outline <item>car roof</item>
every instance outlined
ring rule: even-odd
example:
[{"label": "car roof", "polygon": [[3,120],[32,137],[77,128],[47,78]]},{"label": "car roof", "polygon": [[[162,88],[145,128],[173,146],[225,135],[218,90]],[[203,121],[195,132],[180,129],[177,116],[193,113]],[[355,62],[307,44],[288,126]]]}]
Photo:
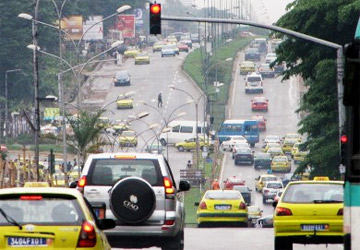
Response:
[{"label": "car roof", "polygon": [[23,193],[32,194],[62,194],[71,195],[79,199],[83,198],[82,197],[82,194],[76,189],[67,188],[63,187],[17,187],[15,188],[8,188],[0,189],[0,195],[13,194],[25,194]]},{"label": "car roof", "polygon": [[[153,154],[145,153],[128,153],[120,152],[116,152],[114,153],[106,153],[92,154],[87,158],[98,159],[118,159],[125,158],[125,160],[128,156],[128,158],[139,159],[158,159],[159,156]],[[135,157],[137,158],[132,158]]]}]

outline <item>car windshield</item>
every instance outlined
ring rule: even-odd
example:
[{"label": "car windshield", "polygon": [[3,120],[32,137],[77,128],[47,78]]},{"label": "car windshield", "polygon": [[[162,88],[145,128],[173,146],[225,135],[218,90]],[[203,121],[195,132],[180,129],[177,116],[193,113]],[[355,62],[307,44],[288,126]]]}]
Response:
[{"label": "car windshield", "polygon": [[[66,196],[46,194],[25,194],[21,195],[15,194],[14,195],[0,196],[0,208],[10,217],[20,224],[52,225],[81,225],[84,219],[83,213],[76,199],[71,196]],[[0,225],[7,225],[9,224],[4,216],[0,215]]]},{"label": "car windshield", "polygon": [[242,193],[248,193],[249,191],[248,187],[246,186],[240,185],[237,185],[233,186],[233,189],[238,191]]},{"label": "car windshield", "polygon": [[288,162],[288,159],[285,157],[276,157],[272,160],[275,162]]},{"label": "car windshield", "polygon": [[275,177],[263,177],[262,181],[264,182],[271,181],[275,181],[278,179]]},{"label": "car windshield", "polygon": [[240,192],[236,191],[207,191],[205,195],[205,199],[216,200],[234,200],[241,199],[241,195]]},{"label": "car windshield", "polygon": [[343,190],[343,186],[340,184],[330,184],[325,182],[323,183],[304,183],[293,185],[289,185],[283,195],[282,201],[289,203],[342,203],[344,194]]},{"label": "car windshield", "polygon": [[248,78],[247,76],[247,81],[250,82],[256,82],[261,81],[261,77],[259,76],[249,76]]},{"label": "car windshield", "polygon": [[271,155],[268,153],[260,153],[256,155],[256,158],[261,159],[267,159],[271,158]]}]

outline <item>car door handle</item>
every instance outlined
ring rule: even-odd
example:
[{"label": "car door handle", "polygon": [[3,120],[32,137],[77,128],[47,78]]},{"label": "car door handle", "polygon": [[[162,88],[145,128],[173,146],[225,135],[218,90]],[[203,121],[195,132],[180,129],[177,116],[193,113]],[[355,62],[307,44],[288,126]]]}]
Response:
[{"label": "car door handle", "polygon": [[94,189],[86,191],[86,193],[91,194],[98,194],[101,192],[97,191],[99,190]]}]

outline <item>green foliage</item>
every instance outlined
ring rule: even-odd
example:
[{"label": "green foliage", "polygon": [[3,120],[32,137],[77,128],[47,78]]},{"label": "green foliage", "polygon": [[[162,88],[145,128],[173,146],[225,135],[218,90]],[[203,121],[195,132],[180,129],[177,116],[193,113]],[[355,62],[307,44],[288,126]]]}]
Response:
[{"label": "green foliage", "polygon": [[[311,151],[305,162],[298,168],[298,172],[303,171],[307,165],[312,167],[312,175],[327,175],[333,177],[338,177],[339,155],[339,138],[337,96],[336,67],[335,61],[337,52],[333,49],[318,45],[299,39],[294,38],[281,34],[276,34],[277,37],[288,38],[278,48],[276,52],[278,56],[277,62],[285,61],[288,69],[283,74],[284,79],[288,79],[290,76],[299,75],[305,80],[305,85],[308,86],[308,92],[304,95],[301,106],[298,111],[305,111],[308,115],[301,120],[299,132],[308,135],[306,146]],[[297,0],[288,5],[288,12],[278,20],[277,25],[282,27],[343,45],[352,40],[358,19],[358,15],[360,8],[359,1],[351,0],[332,1],[322,0]]]}]

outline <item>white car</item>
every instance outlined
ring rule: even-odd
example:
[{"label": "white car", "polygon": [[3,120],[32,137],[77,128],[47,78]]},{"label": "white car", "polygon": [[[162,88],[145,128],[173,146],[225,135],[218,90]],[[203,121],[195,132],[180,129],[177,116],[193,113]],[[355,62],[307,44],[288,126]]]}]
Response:
[{"label": "white car", "polygon": [[232,151],[232,158],[234,159],[235,154],[239,151],[239,149],[243,148],[250,149],[250,145],[246,142],[241,142],[243,143],[237,143],[233,146]]},{"label": "white car", "polygon": [[269,181],[265,183],[263,188],[262,191],[262,196],[263,204],[266,204],[268,199],[274,200],[274,198],[279,190],[283,189],[284,188],[282,182],[280,181]]},{"label": "white car", "polygon": [[223,151],[232,151],[233,148],[236,144],[241,143],[248,143],[245,137],[241,136],[234,136],[230,137],[230,140],[223,141],[220,146],[220,149]]},{"label": "white car", "polygon": [[266,55],[265,62],[265,63],[269,64],[276,60],[277,58],[276,54],[274,53],[269,53]]},{"label": "white car", "polygon": [[263,80],[261,74],[255,73],[250,73],[252,74],[248,74],[245,79],[245,93],[263,93]]},{"label": "white car", "polygon": [[281,141],[281,138],[279,136],[275,135],[267,135],[263,141],[265,145],[266,144],[270,142],[271,143],[279,143],[280,145]]}]

